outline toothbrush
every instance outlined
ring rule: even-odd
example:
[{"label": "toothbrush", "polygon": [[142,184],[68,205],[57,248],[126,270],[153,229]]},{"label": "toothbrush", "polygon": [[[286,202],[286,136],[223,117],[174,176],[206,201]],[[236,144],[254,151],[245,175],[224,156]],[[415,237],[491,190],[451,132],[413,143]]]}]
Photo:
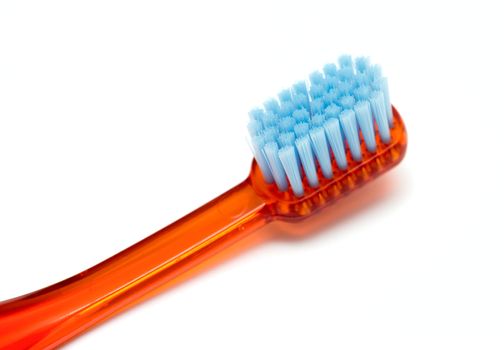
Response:
[{"label": "toothbrush", "polygon": [[279,93],[278,98],[266,101],[263,107],[251,111],[248,127],[254,159],[250,173],[246,180],[193,212],[119,253],[80,274],[36,292],[0,303],[0,349],[51,349],[63,344],[82,332],[153,295],[171,280],[262,226],[274,220],[301,220],[341,198],[398,164],[405,155],[407,141],[406,130],[398,112],[390,103],[387,79],[381,75],[380,67],[361,57],[354,60],[349,56],[341,56],[337,64],[328,64],[310,75],[307,82],[302,81]]}]

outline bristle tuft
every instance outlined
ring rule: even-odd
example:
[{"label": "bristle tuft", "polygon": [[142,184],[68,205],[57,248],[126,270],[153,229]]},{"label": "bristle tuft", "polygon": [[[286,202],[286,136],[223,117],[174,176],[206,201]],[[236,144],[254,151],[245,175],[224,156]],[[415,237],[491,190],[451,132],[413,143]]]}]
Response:
[{"label": "bristle tuft", "polygon": [[252,136],[257,136],[262,130],[262,125],[261,121],[255,119],[251,119],[249,122],[248,126],[249,134]]},{"label": "bristle tuft", "polygon": [[250,119],[257,120],[259,121],[263,119],[265,114],[264,110],[260,108],[254,108],[256,109],[252,109],[249,113]]},{"label": "bristle tuft", "polygon": [[309,79],[312,85],[323,85],[324,83],[324,77],[322,73],[318,71],[315,71],[310,74]]},{"label": "bristle tuft", "polygon": [[280,132],[288,132],[293,131],[293,129],[296,123],[295,119],[291,117],[285,117],[280,120],[278,124],[278,129],[279,127]]},{"label": "bristle tuft", "polygon": [[308,182],[311,187],[318,187],[319,184],[318,177],[315,165],[315,161],[311,143],[309,135],[305,134],[305,135],[295,141],[296,147]]},{"label": "bristle tuft", "polygon": [[345,110],[340,114],[340,119],[342,127],[344,134],[349,146],[352,156],[353,160],[359,161],[362,159],[358,129],[355,114],[353,110]]},{"label": "bristle tuft", "polygon": [[282,90],[278,95],[279,100],[283,103],[292,100],[292,98],[290,90],[286,89],[284,90]]},{"label": "bristle tuft", "polygon": [[269,127],[263,131],[263,135],[265,143],[274,142],[275,142],[278,136],[278,131],[277,129],[273,127]]},{"label": "bristle tuft", "polygon": [[344,109],[352,109],[355,103],[355,99],[353,96],[345,95],[347,96],[342,96],[339,101],[340,106]]},{"label": "bristle tuft", "polygon": [[280,191],[286,191],[288,187],[285,171],[281,163],[280,159],[278,155],[278,150],[279,152],[278,145],[274,142],[268,142],[264,147],[264,152],[272,173],[274,179]]},{"label": "bristle tuft", "polygon": [[325,120],[325,118],[324,114],[317,114],[311,117],[311,123],[313,127],[318,127],[322,126]]},{"label": "bristle tuft", "polygon": [[350,55],[342,55],[338,60],[339,64],[341,68],[349,68],[353,70],[353,61]]},{"label": "bristle tuft", "polygon": [[295,124],[294,130],[296,137],[299,138],[307,134],[309,130],[309,124],[307,123],[300,123],[296,125]]},{"label": "bristle tuft", "polygon": [[379,133],[381,138],[384,143],[390,143],[390,133],[388,119],[387,119],[384,95],[382,91],[375,91],[372,95],[370,100],[372,112],[375,120],[378,126]]},{"label": "bristle tuft", "polygon": [[263,151],[263,147],[265,143],[264,136],[259,135],[251,138],[251,142],[252,146],[252,151],[257,162],[260,168],[264,178],[265,182],[269,183],[273,183],[274,181],[271,171],[270,167]]},{"label": "bristle tuft", "polygon": [[367,100],[365,101],[361,101],[356,104],[354,108],[355,114],[367,148],[371,152],[376,151],[376,142],[374,128],[370,104]]},{"label": "bristle tuft", "polygon": [[362,73],[366,72],[369,68],[370,64],[370,61],[368,57],[358,57],[355,59],[355,63],[356,71]]},{"label": "bristle tuft", "polygon": [[325,87],[321,84],[312,84],[310,90],[310,95],[313,100],[320,98],[324,95]]},{"label": "bristle tuft", "polygon": [[324,109],[324,101],[320,98],[316,98],[318,99],[313,100],[311,104],[311,114],[314,115],[323,113]]},{"label": "bristle tuft", "polygon": [[341,107],[335,104],[330,104],[325,110],[325,114],[326,118],[338,118],[339,115],[342,110]]},{"label": "bristle tuft", "polygon": [[339,70],[339,76],[340,80],[350,82],[354,77],[354,73],[352,68],[350,67],[344,67]]},{"label": "bristle tuft", "polygon": [[294,143],[296,138],[294,132],[284,132],[279,135],[278,140],[281,147],[284,147],[295,144]]},{"label": "bristle tuft", "polygon": [[293,112],[293,117],[298,123],[307,122],[309,121],[310,115],[308,111],[306,109],[302,108]]},{"label": "bristle tuft", "polygon": [[347,167],[347,162],[345,148],[341,131],[339,120],[335,118],[332,118],[325,122],[324,127],[328,141],[330,145],[334,155],[335,159],[340,170],[345,170]]},{"label": "bristle tuft", "polygon": [[297,94],[307,95],[308,93],[307,86],[306,88],[306,83],[303,81],[299,81],[292,86],[292,90]]},{"label": "bristle tuft", "polygon": [[291,145],[284,147],[279,150],[279,158],[285,170],[288,179],[292,189],[295,195],[299,197],[303,195],[304,191],[301,176],[296,153],[295,148]]},{"label": "bristle tuft", "polygon": [[326,77],[336,77],[337,75],[337,68],[335,64],[331,63],[329,63],[324,66],[323,70]]},{"label": "bristle tuft", "polygon": [[270,99],[264,103],[265,110],[274,114],[278,115],[278,114],[280,110],[280,106],[277,100],[275,99]]},{"label": "bristle tuft", "polygon": [[313,145],[313,149],[324,176],[328,179],[332,178],[333,175],[331,161],[329,150],[323,127],[316,127],[310,131],[310,135]]}]

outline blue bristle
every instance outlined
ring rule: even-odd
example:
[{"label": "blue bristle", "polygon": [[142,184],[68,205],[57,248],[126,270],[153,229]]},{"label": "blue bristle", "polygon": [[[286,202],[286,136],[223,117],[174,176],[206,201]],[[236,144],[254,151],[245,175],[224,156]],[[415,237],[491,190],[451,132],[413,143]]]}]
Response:
[{"label": "blue bristle", "polygon": [[269,165],[274,179],[280,191],[285,191],[288,189],[288,185],[286,177],[286,174],[278,155],[278,150],[279,152],[278,146],[276,142],[268,142],[263,149],[264,152]]},{"label": "blue bristle", "polygon": [[318,71],[314,71],[309,75],[309,79],[311,83],[311,85],[324,85],[324,77],[322,73]]},{"label": "blue bristle", "polygon": [[378,130],[380,135],[381,140],[385,143],[390,143],[390,132],[389,125],[387,117],[385,104],[384,100],[384,96],[382,91],[374,91],[370,99],[371,109],[375,120],[378,126]]},{"label": "blue bristle", "polygon": [[263,134],[265,143],[272,142],[273,142],[277,139],[278,135],[279,134],[277,129],[274,127],[269,127],[263,131]]},{"label": "blue bristle", "polygon": [[337,118],[339,115],[342,109],[338,105],[334,104],[332,104],[327,107],[326,108],[324,112],[327,119],[330,118]]},{"label": "blue bristle", "polygon": [[366,73],[364,73],[358,72],[354,77],[355,84],[357,87],[365,85],[369,85],[370,83],[369,79]]},{"label": "blue bristle", "polygon": [[321,100],[322,98],[324,108],[325,108],[331,104],[333,103],[333,98],[331,94],[327,93],[326,93],[322,96]]},{"label": "blue bristle", "polygon": [[304,81],[300,81],[294,84],[293,83],[292,89],[296,94],[307,95],[308,93],[307,87],[305,82]]},{"label": "blue bristle", "polygon": [[271,112],[275,114],[278,114],[280,110],[280,106],[278,101],[275,99],[271,99],[269,100],[264,102],[264,106],[266,111],[269,112]]},{"label": "blue bristle", "polygon": [[264,114],[262,121],[264,127],[266,128],[271,127],[276,125],[278,121],[278,117],[274,114],[272,112],[268,112]]},{"label": "blue bristle", "polygon": [[378,80],[373,80],[375,81],[370,82],[369,86],[370,86],[372,90],[377,91],[379,91],[381,88],[381,79],[376,79]]},{"label": "blue bristle", "polygon": [[352,109],[355,103],[355,99],[353,96],[345,95],[347,96],[343,96],[339,99],[339,103],[343,109]]},{"label": "blue bristle", "polygon": [[308,122],[310,117],[310,115],[308,111],[306,109],[302,108],[302,109],[295,110],[292,115],[294,119],[295,119],[297,123],[306,122]]},{"label": "blue bristle", "polygon": [[297,138],[300,138],[308,133],[309,129],[309,124],[307,123],[300,123],[295,125],[294,130],[295,134]]},{"label": "blue bristle", "polygon": [[353,110],[344,110],[340,115],[340,120],[342,128],[349,146],[352,157],[354,160],[359,161],[362,159],[361,149],[358,131],[357,122],[355,114]]},{"label": "blue bristle", "polygon": [[339,94],[337,90],[333,89],[328,91],[323,95],[323,100],[326,107],[332,104],[337,103],[339,96]]},{"label": "blue bristle", "polygon": [[291,117],[287,117],[281,119],[278,124],[278,129],[279,127],[280,132],[288,132],[293,131],[293,129],[296,123],[295,119]]},{"label": "blue bristle", "polygon": [[359,101],[354,107],[355,114],[367,148],[371,152],[376,151],[376,142],[375,137],[373,120],[369,101]]},{"label": "blue bristle", "polygon": [[325,87],[323,85],[319,84],[312,84],[310,88],[310,95],[312,99],[316,99],[322,97],[325,91]]},{"label": "blue bristle", "polygon": [[353,94],[357,100],[361,101],[364,100],[368,100],[370,96],[371,92],[371,88],[367,85],[362,85],[353,90]]},{"label": "blue bristle", "polygon": [[326,85],[328,89],[336,89],[338,86],[339,82],[339,78],[336,76],[330,76],[326,78]]},{"label": "blue bristle", "polygon": [[355,60],[355,65],[357,72],[361,72],[362,73],[366,71],[369,67],[370,66],[370,62],[368,57],[357,57]]},{"label": "blue bristle", "polygon": [[292,99],[291,93],[289,89],[284,89],[286,90],[282,90],[278,95],[280,102],[284,102],[291,101]]},{"label": "blue bristle", "polygon": [[254,119],[251,119],[249,122],[247,128],[248,126],[249,134],[252,136],[257,136],[260,132],[262,129],[262,122],[258,120]]},{"label": "blue bristle", "polygon": [[354,85],[350,82],[346,81],[339,82],[338,87],[338,88],[340,95],[348,95],[351,93],[353,86]]},{"label": "blue bristle", "polygon": [[311,125],[315,127],[319,127],[322,126],[325,121],[325,117],[324,114],[317,114],[313,116],[312,115],[311,121]]},{"label": "blue bristle", "polygon": [[353,70],[353,61],[351,56],[349,55],[343,55],[339,57],[338,62],[341,68],[349,68]]},{"label": "blue bristle", "polygon": [[337,75],[337,68],[335,64],[331,63],[329,63],[324,66],[323,70],[326,77],[336,77]]},{"label": "blue bristle", "polygon": [[254,108],[256,109],[252,109],[249,113],[250,118],[252,119],[259,120],[259,121],[262,120],[265,114],[264,110],[260,108]]},{"label": "blue bristle", "polygon": [[339,79],[343,81],[351,81],[354,77],[354,73],[352,69],[353,68],[347,67],[343,67],[345,68],[341,68],[338,72]]},{"label": "blue bristle", "polygon": [[311,113],[312,115],[319,114],[323,113],[324,107],[324,102],[322,98],[317,98],[311,102]]},{"label": "blue bristle", "polygon": [[291,116],[294,110],[296,109],[293,103],[294,102],[288,101],[281,103],[281,106],[279,114],[280,117],[286,117]]},{"label": "blue bristle", "polygon": [[392,108],[390,100],[388,84],[388,80],[385,76],[380,79],[380,90],[383,92],[385,105],[388,119],[389,123],[389,126],[392,127],[393,125],[393,117]]},{"label": "blue bristle", "polygon": [[318,187],[319,184],[318,177],[315,165],[315,161],[310,139],[309,135],[305,134],[305,135],[297,139],[295,142],[302,165],[309,184],[312,187]]},{"label": "blue bristle", "polygon": [[324,129],[321,127],[316,127],[310,131],[310,135],[312,142],[314,152],[316,156],[324,177],[330,179],[333,175],[330,155]]},{"label": "blue bristle", "polygon": [[301,94],[297,93],[293,96],[292,100],[295,107],[295,108],[299,109],[303,108],[305,109],[309,109],[309,99],[307,95],[305,94]]},{"label": "blue bristle", "polygon": [[278,141],[280,145],[280,147],[285,147],[291,145],[293,145],[296,138],[294,132],[283,132],[285,133],[281,133],[278,137]]},{"label": "blue bristle", "polygon": [[278,153],[279,158],[282,164],[292,189],[295,195],[299,197],[303,195],[304,191],[302,182],[301,177],[299,165],[297,158],[295,148],[290,145],[280,149]]},{"label": "blue bristle", "polygon": [[[296,196],[302,196],[305,192],[303,185],[303,176],[311,187],[317,188],[320,182],[319,176],[330,179],[335,171],[346,171],[349,160],[360,161],[369,154],[361,151],[364,146],[369,153],[377,150],[379,142],[390,143],[393,118],[387,79],[383,77],[380,66],[371,64],[368,58],[360,57],[354,60],[349,56],[342,56],[339,60],[339,68],[334,63],[323,66],[323,73],[316,71],[309,75],[309,89],[305,82],[301,81],[280,92],[277,99],[268,100],[264,104],[264,109],[256,108],[249,112],[250,120],[247,126],[251,137],[252,150],[266,182],[276,184],[281,192],[290,188]],[[375,137],[375,124],[380,138]],[[335,160],[337,168],[332,168]],[[347,156],[347,144],[350,151]]]},{"label": "blue bristle", "polygon": [[269,165],[263,152],[263,147],[265,143],[264,137],[259,135],[259,136],[252,137],[251,141],[253,154],[260,168],[263,175],[264,180],[268,183],[273,183],[274,180]]},{"label": "blue bristle", "polygon": [[340,124],[338,119],[331,118],[325,122],[324,127],[326,133],[327,139],[330,145],[337,163],[339,169],[344,170],[347,168],[347,162],[345,148],[342,137]]},{"label": "blue bristle", "polygon": [[379,65],[374,65],[370,67],[369,68],[367,72],[368,77],[372,83],[378,80],[382,77],[381,68]]}]

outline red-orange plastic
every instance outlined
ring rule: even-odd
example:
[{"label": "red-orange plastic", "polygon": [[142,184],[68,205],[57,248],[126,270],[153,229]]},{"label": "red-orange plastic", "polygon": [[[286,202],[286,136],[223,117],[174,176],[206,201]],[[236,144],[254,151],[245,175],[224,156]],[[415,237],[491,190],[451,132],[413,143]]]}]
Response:
[{"label": "red-orange plastic", "polygon": [[398,163],[404,155],[406,148],[406,131],[398,113],[394,108],[394,126],[391,131],[392,141],[388,144],[382,144],[377,136],[378,148],[376,153],[369,153],[362,147],[364,162],[349,162],[348,170],[341,172],[334,163],[335,178],[326,181],[320,174],[321,186],[317,189],[311,189],[305,183],[306,194],[301,198],[297,198],[291,192],[279,193],[275,186],[265,183],[258,167],[254,161],[250,175],[245,181],[190,214],[103,262],[73,277],[39,291],[0,303],[0,349],[50,349],[62,344],[82,332],[153,294],[169,281],[273,219],[298,220],[333,202],[381,174]]}]

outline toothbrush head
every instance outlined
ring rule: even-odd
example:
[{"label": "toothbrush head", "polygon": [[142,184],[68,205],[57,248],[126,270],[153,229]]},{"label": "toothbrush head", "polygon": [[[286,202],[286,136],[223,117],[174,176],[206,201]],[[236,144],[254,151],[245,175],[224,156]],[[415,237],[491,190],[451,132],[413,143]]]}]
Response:
[{"label": "toothbrush head", "polygon": [[398,112],[390,103],[387,79],[381,75],[381,67],[371,64],[368,58],[361,57],[354,60],[349,56],[341,56],[338,65],[332,64],[325,65],[322,72],[316,71],[310,74],[308,82],[302,81],[279,93],[278,99],[271,99],[264,103],[264,107],[251,110],[248,128],[255,160],[252,167],[251,180],[257,192],[267,200],[272,215],[289,219],[302,218],[331,203],[384,172],[400,162],[405,154],[407,139],[405,127]]}]

